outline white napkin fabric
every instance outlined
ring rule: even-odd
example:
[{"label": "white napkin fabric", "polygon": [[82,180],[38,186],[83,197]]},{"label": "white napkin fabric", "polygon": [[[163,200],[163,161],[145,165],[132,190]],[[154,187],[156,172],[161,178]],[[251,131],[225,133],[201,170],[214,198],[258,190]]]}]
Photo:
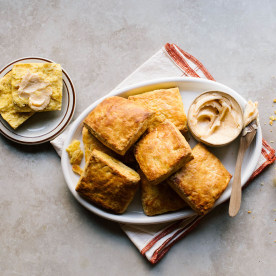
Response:
[{"label": "white napkin fabric", "polygon": [[[114,90],[144,81],[168,77],[196,77],[205,78],[213,81],[214,79],[204,66],[194,57],[181,49],[177,45],[168,43],[118,85]],[[120,224],[122,229],[142,254],[153,264],[158,262],[168,251],[175,243],[187,235],[191,230],[195,228],[202,218],[202,216],[195,215],[175,222],[155,225]],[[275,161],[275,152],[263,139],[263,144],[262,153],[255,171],[250,179],[251,180],[264,170],[264,168]],[[67,130],[51,142],[57,152],[60,156],[68,128]]]}]

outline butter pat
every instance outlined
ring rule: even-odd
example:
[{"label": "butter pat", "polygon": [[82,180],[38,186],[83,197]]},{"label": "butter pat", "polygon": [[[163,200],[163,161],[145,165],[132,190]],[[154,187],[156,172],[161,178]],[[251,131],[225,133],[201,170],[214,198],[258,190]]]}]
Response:
[{"label": "butter pat", "polygon": [[26,98],[29,100],[28,104],[31,109],[37,111],[41,111],[45,109],[49,103],[50,101],[50,97],[52,94],[52,89],[49,87],[50,83],[45,82],[39,75],[31,73],[28,71],[23,77],[21,82],[19,83],[18,94],[21,98]]},{"label": "butter pat", "polygon": [[46,111],[61,110],[62,100],[62,70],[60,64],[50,63],[40,63],[20,64],[14,64],[12,71],[12,92],[13,102],[16,110],[20,112],[41,111]]}]

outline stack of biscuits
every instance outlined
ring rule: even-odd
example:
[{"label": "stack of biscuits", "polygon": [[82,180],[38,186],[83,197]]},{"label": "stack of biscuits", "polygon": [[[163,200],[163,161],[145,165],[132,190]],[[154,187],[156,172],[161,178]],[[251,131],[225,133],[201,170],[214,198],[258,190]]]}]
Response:
[{"label": "stack of biscuits", "polygon": [[182,99],[178,87],[156,90],[128,97],[128,99],[116,96],[107,98],[100,103],[85,119],[83,123],[83,141],[85,153],[85,166],[76,187],[76,191],[86,200],[106,210],[119,214],[125,213],[139,186],[141,186],[141,197],[144,213],[149,216],[161,214],[187,208],[191,208],[199,214],[205,214],[210,210],[226,188],[232,177],[219,160],[202,145],[198,143],[192,150],[184,135],[187,131],[187,119],[184,111]]}]

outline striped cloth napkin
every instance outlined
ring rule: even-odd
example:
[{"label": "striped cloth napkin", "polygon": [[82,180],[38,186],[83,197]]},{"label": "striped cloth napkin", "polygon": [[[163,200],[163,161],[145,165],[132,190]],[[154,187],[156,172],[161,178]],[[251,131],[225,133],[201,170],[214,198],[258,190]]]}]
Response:
[{"label": "striped cloth napkin", "polygon": [[[215,80],[201,62],[191,55],[184,51],[176,45],[167,43],[167,44],[116,87],[114,90],[144,81],[165,77],[195,77]],[[157,263],[170,249],[175,243],[184,237],[199,224],[204,216],[195,215],[178,221],[164,224],[150,225],[120,224],[122,229],[142,254],[153,264]],[[276,159],[275,150],[271,148],[265,140],[263,142],[262,153],[255,170],[247,184],[265,169],[265,167],[273,163]],[[59,155],[61,155],[61,151],[66,134],[64,133],[51,142]]]}]

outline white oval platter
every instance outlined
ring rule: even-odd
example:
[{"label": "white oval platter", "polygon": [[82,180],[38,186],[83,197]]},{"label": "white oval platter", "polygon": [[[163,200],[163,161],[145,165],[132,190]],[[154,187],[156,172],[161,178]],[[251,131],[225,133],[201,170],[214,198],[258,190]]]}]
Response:
[{"label": "white oval platter", "polygon": [[[124,97],[156,89],[178,87],[182,97],[186,113],[190,105],[196,96],[205,91],[220,91],[228,93],[236,99],[243,109],[247,101],[239,94],[232,89],[220,83],[204,79],[183,77],[185,78],[173,78],[159,79],[145,82],[112,92],[92,104],[86,109],[81,114],[74,122],[70,129],[65,141],[62,153],[62,167],[65,179],[72,194],[83,206],[92,212],[104,218],[122,223],[145,224],[152,224],[168,222],[188,217],[196,213],[189,209],[169,213],[150,217],[145,215],[143,212],[139,192],[124,214],[118,215],[103,210],[81,198],[75,190],[79,177],[73,173],[67,154],[66,149],[73,139],[77,139],[81,141],[82,122],[85,118],[104,98],[116,95]],[[261,128],[259,127],[255,138],[245,155],[242,168],[242,184],[244,186],[254,171],[261,153],[262,143],[262,137]],[[226,146],[219,148],[209,148],[221,161],[230,173],[233,175],[238,151],[239,138],[232,143]],[[215,207],[229,199],[231,191],[232,179],[227,188],[222,195],[216,202]],[[193,147],[197,142],[190,136],[189,144]],[[84,162],[80,166],[84,166]]]}]

